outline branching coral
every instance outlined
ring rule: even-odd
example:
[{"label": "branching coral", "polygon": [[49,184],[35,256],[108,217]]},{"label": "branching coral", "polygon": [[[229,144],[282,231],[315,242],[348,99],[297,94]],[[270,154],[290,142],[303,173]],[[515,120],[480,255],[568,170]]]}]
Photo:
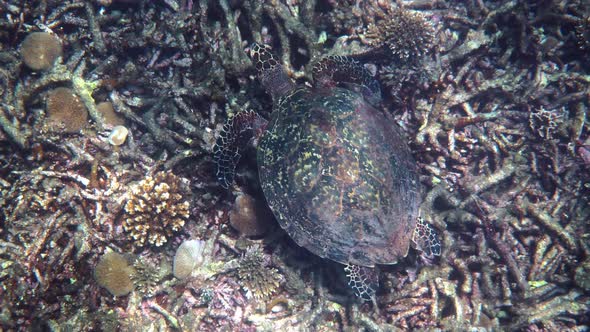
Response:
[{"label": "branching coral", "polygon": [[249,247],[248,247],[240,259],[237,273],[240,283],[247,291],[251,292],[254,297],[260,299],[267,298],[276,291],[280,283],[281,278],[279,272],[274,268],[269,266],[269,259],[265,255],[259,246],[254,245]]},{"label": "branching coral", "polygon": [[174,233],[181,230],[190,214],[190,204],[187,197],[188,193],[185,180],[169,172],[158,172],[153,176],[149,176],[130,188],[130,196],[125,204],[122,224],[123,228],[133,240],[134,245],[140,247],[149,244],[160,246],[167,242]]},{"label": "branching coral", "polygon": [[161,282],[170,271],[168,264],[166,262],[156,258],[152,262],[151,258],[141,257],[137,258],[133,265],[135,272],[131,275],[131,279],[135,287],[135,291],[142,295],[144,297],[151,297],[155,295],[161,287],[160,286]]}]

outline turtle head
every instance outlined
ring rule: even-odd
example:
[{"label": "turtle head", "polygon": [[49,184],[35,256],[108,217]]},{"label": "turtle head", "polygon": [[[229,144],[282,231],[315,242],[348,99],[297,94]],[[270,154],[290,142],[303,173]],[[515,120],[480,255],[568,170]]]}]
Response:
[{"label": "turtle head", "polygon": [[267,45],[261,45],[256,43],[252,43],[249,54],[256,67],[260,81],[268,93],[270,93],[274,101],[292,91],[295,87],[294,82],[290,79],[285,70],[276,57],[271,51],[271,47]]}]

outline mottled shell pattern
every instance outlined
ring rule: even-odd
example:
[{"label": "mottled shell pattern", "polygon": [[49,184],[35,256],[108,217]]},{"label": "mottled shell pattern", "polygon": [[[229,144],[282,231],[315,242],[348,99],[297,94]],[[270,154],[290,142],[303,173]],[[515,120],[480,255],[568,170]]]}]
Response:
[{"label": "mottled shell pattern", "polygon": [[393,264],[407,254],[416,224],[420,195],[416,164],[400,130],[390,116],[376,109],[360,94],[351,89],[332,86],[318,86],[314,88],[298,87],[277,99],[269,124],[259,143],[257,158],[261,183],[266,199],[282,228],[301,246],[321,257],[345,264],[353,264],[370,267],[376,264]]}]

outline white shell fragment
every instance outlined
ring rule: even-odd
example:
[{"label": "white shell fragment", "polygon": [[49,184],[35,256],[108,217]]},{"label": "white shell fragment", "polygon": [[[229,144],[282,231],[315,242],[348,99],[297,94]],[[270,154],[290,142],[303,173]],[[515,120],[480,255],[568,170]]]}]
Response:
[{"label": "white shell fragment", "polygon": [[182,243],[177,250],[174,258],[173,267],[173,273],[176,278],[183,279],[190,276],[195,267],[203,263],[203,254],[206,242],[199,240],[189,240]]},{"label": "white shell fragment", "polygon": [[115,146],[119,146],[123,144],[125,141],[128,134],[128,129],[124,126],[119,125],[114,127],[108,137],[108,141],[111,145]]}]

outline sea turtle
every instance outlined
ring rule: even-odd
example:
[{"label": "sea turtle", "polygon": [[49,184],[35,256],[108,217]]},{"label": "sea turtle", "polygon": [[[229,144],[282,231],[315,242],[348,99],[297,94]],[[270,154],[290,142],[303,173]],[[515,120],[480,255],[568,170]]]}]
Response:
[{"label": "sea turtle", "polygon": [[217,177],[222,186],[226,188],[233,184],[234,172],[243,143],[248,141],[257,143],[257,161],[260,182],[267,202],[280,225],[296,243],[317,255],[345,265],[350,285],[360,298],[372,298],[378,282],[372,268],[377,264],[393,264],[407,255],[411,242],[428,255],[439,255],[441,246],[433,228],[418,218],[420,194],[417,167],[402,133],[390,115],[375,108],[381,97],[379,84],[361,64],[348,56],[327,56],[313,66],[314,87],[296,86],[272,53],[269,46],[255,44],[250,47],[250,55],[257,68],[259,79],[272,98],[274,106],[269,122],[253,111],[241,111],[228,120],[216,142],[214,149],[214,160],[217,165]]}]

